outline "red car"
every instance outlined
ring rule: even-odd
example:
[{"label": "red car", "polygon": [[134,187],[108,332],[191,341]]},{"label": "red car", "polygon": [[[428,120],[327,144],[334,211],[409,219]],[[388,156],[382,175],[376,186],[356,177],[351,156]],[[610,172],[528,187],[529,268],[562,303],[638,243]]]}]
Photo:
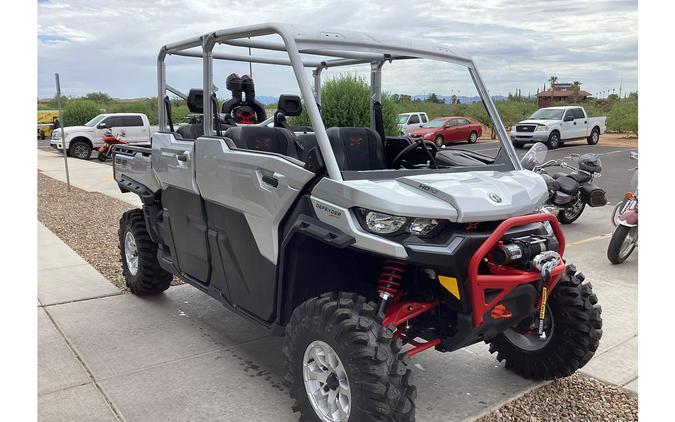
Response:
[{"label": "red car", "polygon": [[439,147],[451,142],[466,141],[471,144],[476,142],[478,138],[482,135],[482,129],[481,124],[473,121],[465,117],[454,117],[439,117],[431,120],[409,135],[413,138],[422,138],[433,142]]}]

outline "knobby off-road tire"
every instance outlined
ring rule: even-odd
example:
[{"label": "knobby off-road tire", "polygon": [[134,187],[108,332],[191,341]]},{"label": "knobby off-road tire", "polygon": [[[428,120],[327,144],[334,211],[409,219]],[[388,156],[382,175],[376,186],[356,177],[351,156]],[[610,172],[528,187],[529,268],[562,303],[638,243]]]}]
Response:
[{"label": "knobby off-road tire", "polygon": [[[607,254],[609,261],[613,264],[621,264],[628,258],[635,248],[634,238],[637,234],[638,227],[629,227],[621,225],[618,225],[613,234],[608,247]],[[629,244],[623,245],[626,242],[632,242]],[[630,235],[631,239],[627,239]]]},{"label": "knobby off-road tire", "polygon": [[321,421],[314,408],[306,390],[304,373],[308,346],[322,341],[333,349],[345,369],[351,398],[348,420],[362,422],[372,421],[393,422],[406,422],[415,420],[415,408],[416,388],[410,384],[411,371],[407,369],[405,353],[401,353],[401,341],[392,338],[391,330],[383,327],[374,303],[367,303],[365,298],[353,293],[328,293],[309,299],[296,308],[286,328],[286,341],[283,351],[286,363],[286,373],[285,380],[295,401],[294,411],[300,411],[300,422]]},{"label": "knobby off-road tire", "polygon": [[172,274],[162,269],[157,259],[157,245],[151,239],[147,231],[142,210],[138,209],[126,211],[120,220],[119,235],[119,245],[123,269],[123,274],[127,285],[132,293],[141,296],[157,294],[162,292],[168,288],[172,280]]},{"label": "knobby off-road tire", "polygon": [[497,353],[498,362],[505,361],[506,368],[528,379],[539,380],[549,380],[569,376],[582,367],[591,359],[598,347],[602,332],[601,308],[590,283],[583,283],[585,277],[580,273],[576,274],[576,268],[569,264],[565,273],[554,289],[548,301],[548,306],[553,322],[553,328],[549,341],[538,350],[526,350],[513,344],[503,332],[490,341],[490,353]]}]

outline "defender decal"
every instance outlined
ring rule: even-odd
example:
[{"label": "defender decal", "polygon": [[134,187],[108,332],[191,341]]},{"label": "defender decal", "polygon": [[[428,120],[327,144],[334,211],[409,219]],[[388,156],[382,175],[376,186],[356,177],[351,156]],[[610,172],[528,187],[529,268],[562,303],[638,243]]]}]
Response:
[{"label": "defender decal", "polygon": [[331,217],[338,218],[342,216],[342,212],[338,210],[329,207],[317,202],[315,205],[315,208],[322,211],[326,212]]}]

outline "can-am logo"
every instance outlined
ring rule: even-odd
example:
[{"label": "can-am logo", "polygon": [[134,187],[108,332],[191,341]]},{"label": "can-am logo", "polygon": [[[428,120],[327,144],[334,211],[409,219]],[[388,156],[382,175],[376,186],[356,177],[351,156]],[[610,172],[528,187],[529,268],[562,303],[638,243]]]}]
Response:
[{"label": "can-am logo", "polygon": [[431,194],[437,194],[439,191],[436,189],[432,187],[425,184],[420,183],[417,187],[418,189],[422,190]]},{"label": "can-am logo", "polygon": [[497,194],[493,192],[490,192],[488,195],[489,199],[496,203],[500,203],[502,202],[502,198]]},{"label": "can-am logo", "polygon": [[319,203],[316,203],[315,208],[326,213],[328,213],[329,216],[337,218],[341,216],[342,212]]}]

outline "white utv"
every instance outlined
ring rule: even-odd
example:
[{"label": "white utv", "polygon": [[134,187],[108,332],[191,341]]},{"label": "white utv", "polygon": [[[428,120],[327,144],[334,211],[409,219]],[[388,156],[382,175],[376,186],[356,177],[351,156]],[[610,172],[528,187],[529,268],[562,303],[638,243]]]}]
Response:
[{"label": "white utv", "polygon": [[[535,381],[568,376],[587,363],[597,349],[602,332],[601,309],[589,283],[563,257],[566,240],[554,215],[540,211],[548,192],[542,177],[522,168],[473,61],[439,45],[351,31],[316,29],[275,24],[263,24],[211,32],[162,47],[158,57],[159,131],[146,146],[115,145],[114,176],[123,192],[135,192],[143,202],[142,209],[127,211],[120,220],[119,237],[123,270],[129,290],[138,295],[158,294],[168,288],[175,275],[277,335],[285,335],[286,381],[302,421],[414,421],[416,389],[411,383],[410,357],[430,348],[447,353],[484,340],[507,368]],[[429,59],[465,67],[472,79],[501,140],[501,151],[493,158],[461,150],[438,150],[433,143],[385,135],[382,114],[381,75],[393,61]],[[220,109],[214,91],[214,59],[290,66],[303,96],[281,96],[272,127],[238,124],[230,118],[238,107],[249,107],[246,96],[238,95]],[[320,111],[322,70],[356,64],[371,66],[371,127],[324,127]],[[204,85],[185,94],[167,84],[165,58],[170,55],[202,58]],[[191,111],[205,115],[203,121],[174,130],[167,90],[185,98]],[[306,107],[314,132],[292,130],[285,117],[299,114],[302,106]],[[264,52],[253,55],[213,52],[215,46]]]}]

